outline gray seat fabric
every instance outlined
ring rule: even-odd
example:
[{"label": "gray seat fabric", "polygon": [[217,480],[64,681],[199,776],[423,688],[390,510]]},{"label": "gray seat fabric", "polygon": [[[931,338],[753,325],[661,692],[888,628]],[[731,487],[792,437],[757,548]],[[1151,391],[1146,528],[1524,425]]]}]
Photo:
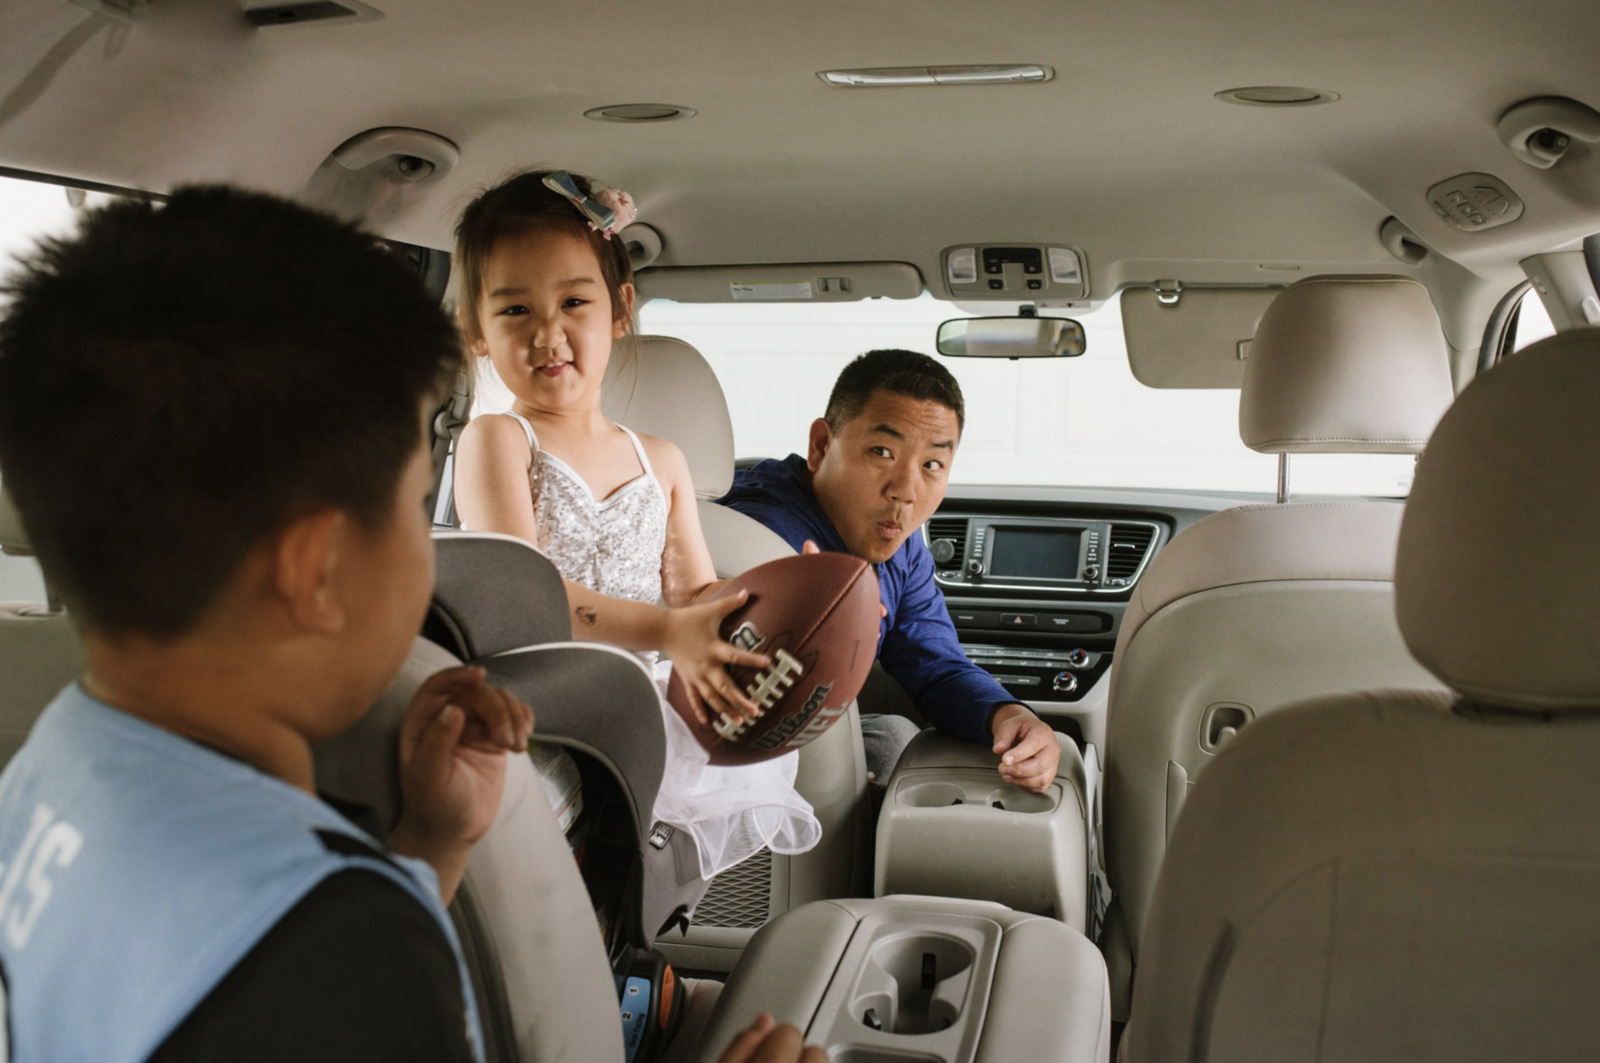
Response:
[{"label": "gray seat fabric", "polygon": [[565,593],[558,571],[536,550],[516,537],[476,532],[437,532],[436,537],[436,584],[424,633],[462,659],[486,667],[491,682],[515,692],[535,710],[538,740],[565,747],[601,766],[629,804],[638,860],[625,889],[623,931],[632,943],[647,948],[665,925],[681,922],[708,887],[698,874],[698,857],[692,838],[683,831],[654,836],[652,811],[665,760],[665,733],[654,683],[635,655],[603,644],[570,642]]},{"label": "gray seat fabric", "polygon": [[[493,1063],[562,1059],[623,1060],[624,1054],[612,977],[588,893],[528,757],[510,757],[501,806],[493,825],[474,851],[451,912],[468,958],[483,1021],[488,1059]],[[358,725],[316,750],[317,784],[325,794],[372,807],[380,834],[392,829],[399,812],[398,778],[395,766],[399,727],[416,687],[435,671],[461,662],[456,656],[419,637],[408,662],[381,700]]]},{"label": "gray seat fabric", "polygon": [[1173,834],[1151,904],[1123,1057],[1137,1063],[1178,1059],[1337,1063],[1360,1060],[1470,1061],[1590,1058],[1600,1034],[1594,1002],[1600,988],[1600,803],[1593,776],[1600,759],[1600,571],[1591,535],[1600,517],[1600,493],[1585,472],[1600,463],[1600,423],[1592,415],[1592,396],[1600,391],[1600,332],[1585,330],[1538,343],[1472,384],[1444,417],[1421,461],[1400,535],[1395,577],[1398,623],[1407,645],[1453,693],[1381,690],[1327,696],[1277,713],[1239,734],[1197,783]]},{"label": "gray seat fabric", "polygon": [[[852,708],[849,716],[801,751],[796,788],[812,805],[824,832],[817,848],[798,856],[762,853],[715,879],[687,934],[667,934],[658,944],[677,964],[698,969],[729,971],[756,927],[785,910],[813,899],[861,895],[870,889],[870,821],[866,792],[866,768],[857,709]],[[719,577],[725,578],[794,552],[785,541],[757,521],[714,502],[731,487],[734,464],[733,431],[725,397],[710,366],[694,347],[670,337],[637,336],[635,357],[613,358],[602,406],[609,417],[633,429],[672,440],[684,454],[694,482],[702,528]]]},{"label": "gray seat fabric", "polygon": [[[5,679],[0,685],[0,767],[4,766],[22,744],[38,716],[60,690],[84,672],[84,657],[80,639],[62,608],[49,600],[0,602],[0,673]],[[31,558],[33,553],[19,516],[4,488],[0,485],[0,552],[10,558]]]},{"label": "gray seat fabric", "polygon": [[[628,806],[638,852],[618,883],[621,936],[630,943],[647,947],[664,921],[695,902],[705,888],[692,842],[681,831],[660,850],[649,843],[652,808],[664,761],[665,740],[654,682],[635,656],[608,646],[550,640],[567,634],[565,593],[554,567],[526,543],[504,535],[437,533],[437,579],[427,632],[450,647],[419,637],[405,666],[381,701],[356,726],[316,748],[318,788],[332,796],[369,807],[378,833],[386,835],[398,817],[400,800],[396,761],[397,732],[416,687],[432,672],[466,660],[488,669],[490,682],[514,691],[536,711],[536,739],[580,754],[605,772]],[[475,848],[453,910],[479,998],[491,1060],[623,1059],[616,991],[594,903],[529,758],[511,757],[502,805],[491,829]]]},{"label": "gray seat fabric", "polygon": [[[1183,531],[1158,553],[1140,579],[1118,633],[1108,706],[1104,827],[1107,870],[1116,895],[1106,948],[1123,983],[1143,949],[1145,915],[1172,827],[1194,782],[1240,729],[1294,701],[1357,686],[1438,687],[1404,646],[1393,617],[1392,563],[1404,506],[1399,502],[1353,501],[1251,506],[1226,510]],[[1268,306],[1253,344],[1240,398],[1240,432],[1247,445],[1267,453],[1418,452],[1452,397],[1446,344],[1425,287],[1401,277],[1316,277],[1287,288]],[[1126,1013],[1125,983],[1115,997],[1119,1018]]]}]

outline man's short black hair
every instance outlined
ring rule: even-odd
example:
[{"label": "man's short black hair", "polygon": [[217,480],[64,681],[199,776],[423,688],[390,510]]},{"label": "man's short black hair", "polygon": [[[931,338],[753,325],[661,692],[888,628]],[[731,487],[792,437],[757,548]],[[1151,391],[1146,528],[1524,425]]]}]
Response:
[{"label": "man's short black hair", "polygon": [[824,418],[835,433],[861,412],[876,391],[883,390],[917,400],[937,402],[951,409],[957,417],[958,432],[964,428],[964,403],[959,384],[949,370],[930,356],[904,349],[881,349],[867,352],[850,362],[840,374],[830,395]]},{"label": "man's short black hair", "polygon": [[109,635],[135,633],[164,639],[190,630],[257,544],[290,521],[324,508],[342,509],[367,528],[392,519],[400,477],[419,442],[421,403],[450,379],[462,360],[458,333],[406,261],[351,225],[274,197],[220,186],[177,190],[164,206],[125,200],[88,215],[76,236],[44,240],[0,290],[12,299],[0,332],[0,471],[47,576],[80,627]]}]

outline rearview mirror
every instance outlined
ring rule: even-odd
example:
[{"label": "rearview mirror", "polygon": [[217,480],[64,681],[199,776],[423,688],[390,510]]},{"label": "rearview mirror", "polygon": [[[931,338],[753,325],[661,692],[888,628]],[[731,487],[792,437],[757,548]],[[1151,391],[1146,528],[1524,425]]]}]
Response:
[{"label": "rearview mirror", "polygon": [[1009,359],[1043,357],[1075,357],[1083,354],[1086,348],[1085,333],[1080,323],[1073,319],[1034,317],[991,317],[957,319],[943,322],[937,331],[936,348],[941,355],[956,357],[1004,358]]}]

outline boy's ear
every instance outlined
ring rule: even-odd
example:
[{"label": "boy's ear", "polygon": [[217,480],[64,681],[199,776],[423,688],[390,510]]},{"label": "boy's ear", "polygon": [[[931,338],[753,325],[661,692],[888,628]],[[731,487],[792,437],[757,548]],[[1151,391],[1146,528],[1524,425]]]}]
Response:
[{"label": "boy's ear", "polygon": [[807,465],[814,474],[818,469],[829,447],[833,441],[831,427],[824,417],[814,420],[809,431]]},{"label": "boy's ear", "polygon": [[348,517],[338,510],[328,509],[298,519],[285,526],[278,536],[273,558],[272,585],[286,604],[293,623],[305,633],[333,635],[343,630],[347,617],[337,591],[335,578],[348,525]]}]

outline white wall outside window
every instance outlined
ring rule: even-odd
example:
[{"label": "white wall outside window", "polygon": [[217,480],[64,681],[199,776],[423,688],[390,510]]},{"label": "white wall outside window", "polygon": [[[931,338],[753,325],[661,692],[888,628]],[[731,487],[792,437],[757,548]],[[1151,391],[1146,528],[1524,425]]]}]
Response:
[{"label": "white wall outside window", "polygon": [[[1237,390],[1156,390],[1137,383],[1128,366],[1119,306],[1115,298],[1091,313],[1076,314],[1086,329],[1088,348],[1081,358],[1008,361],[943,359],[961,384],[967,405],[967,429],[951,470],[954,484],[1116,486],[1270,492],[1276,488],[1276,457],[1249,452],[1237,437]],[[901,347],[932,354],[936,326],[944,319],[965,316],[953,306],[926,296],[916,300],[818,304],[678,304],[653,300],[641,310],[642,331],[678,337],[700,349],[727,392],[740,457],[768,457],[803,451],[808,424],[822,413],[834,379],[850,359],[874,347]],[[1292,490],[1304,494],[1404,495],[1409,490],[1414,462],[1409,456],[1370,455],[1304,456],[1292,459]]]}]

